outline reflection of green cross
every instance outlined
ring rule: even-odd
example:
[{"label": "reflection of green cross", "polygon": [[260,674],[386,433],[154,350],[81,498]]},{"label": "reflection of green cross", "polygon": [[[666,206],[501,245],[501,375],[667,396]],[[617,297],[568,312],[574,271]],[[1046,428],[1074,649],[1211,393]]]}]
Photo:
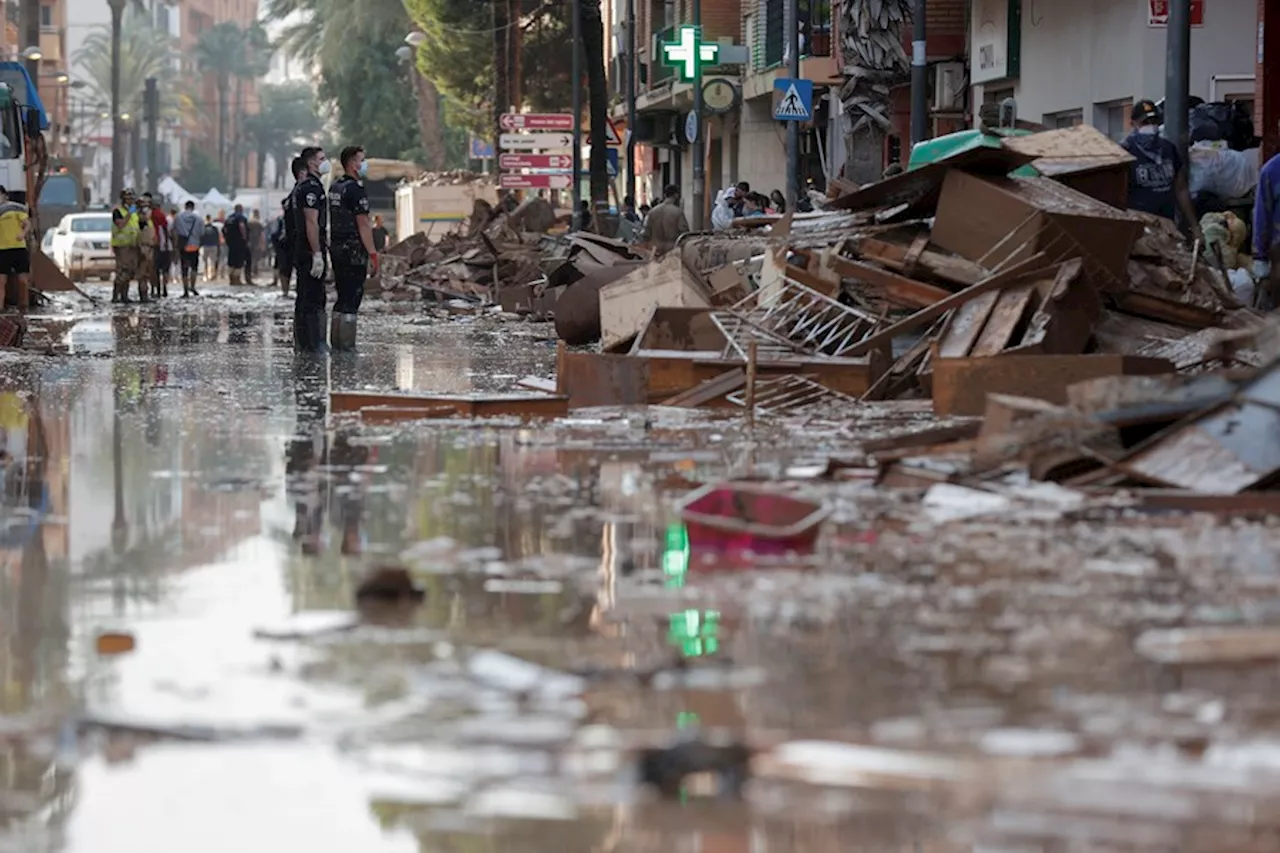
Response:
[{"label": "reflection of green cross", "polygon": [[704,44],[701,40],[701,27],[691,26],[681,26],[679,42],[663,44],[664,63],[677,68],[682,80],[694,80],[699,65],[714,64],[718,55],[719,45],[714,43]]}]

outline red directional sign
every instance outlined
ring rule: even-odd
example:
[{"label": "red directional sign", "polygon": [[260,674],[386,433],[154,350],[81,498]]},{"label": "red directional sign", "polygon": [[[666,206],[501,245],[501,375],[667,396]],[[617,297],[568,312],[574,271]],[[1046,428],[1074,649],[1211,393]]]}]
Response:
[{"label": "red directional sign", "polygon": [[538,169],[571,169],[573,161],[571,155],[548,154],[528,154],[502,153],[499,158],[499,168],[504,169],[521,169],[525,168]]},{"label": "red directional sign", "polygon": [[567,189],[571,183],[571,176],[561,174],[539,174],[527,175],[502,173],[499,177],[499,184],[501,188],[508,189]]},{"label": "red directional sign", "polygon": [[532,114],[503,114],[500,119],[500,125],[503,130],[532,130],[555,131],[572,131],[574,127],[574,116],[570,114],[557,114],[536,113]]}]

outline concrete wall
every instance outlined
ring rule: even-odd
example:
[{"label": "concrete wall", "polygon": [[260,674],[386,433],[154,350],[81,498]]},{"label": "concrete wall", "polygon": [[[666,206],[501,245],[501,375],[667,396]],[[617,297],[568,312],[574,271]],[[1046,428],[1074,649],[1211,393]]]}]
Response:
[{"label": "concrete wall", "polygon": [[[1157,101],[1164,96],[1166,29],[1147,27],[1147,3],[1134,0],[1074,0],[1067,2],[1024,0],[1022,14],[1021,78],[1012,82],[1020,116],[1031,121],[1072,110],[1082,110],[1085,122],[1093,122],[1095,104],[1147,97]],[[1252,3],[1230,0],[1206,4],[1204,26],[1192,29],[1190,94],[1210,98],[1210,76],[1224,74],[1253,74],[1256,54],[1256,9]],[[984,91],[1006,90],[1010,81],[975,86],[975,103],[981,103]]]},{"label": "concrete wall", "polygon": [[767,193],[774,188],[785,187],[786,163],[785,128],[772,117],[772,95],[744,101],[741,113],[742,117],[739,133],[738,166],[736,181],[748,181],[753,188]]}]

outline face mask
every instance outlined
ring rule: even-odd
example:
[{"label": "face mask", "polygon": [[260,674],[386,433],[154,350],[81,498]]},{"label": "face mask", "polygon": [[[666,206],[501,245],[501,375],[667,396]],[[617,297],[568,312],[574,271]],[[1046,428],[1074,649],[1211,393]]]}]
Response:
[{"label": "face mask", "polygon": [[368,161],[362,161],[357,172],[357,173],[360,178],[364,178],[367,174],[368,170]]},{"label": "face mask", "polygon": [[321,162],[318,168],[318,171],[321,176],[324,176],[329,174],[331,170],[331,163],[326,160]]}]

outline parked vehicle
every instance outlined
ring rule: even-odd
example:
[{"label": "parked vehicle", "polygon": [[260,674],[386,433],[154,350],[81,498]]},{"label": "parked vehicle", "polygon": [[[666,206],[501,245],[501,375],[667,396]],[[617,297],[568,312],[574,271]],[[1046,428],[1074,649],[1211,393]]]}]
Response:
[{"label": "parked vehicle", "polygon": [[56,266],[74,282],[83,281],[92,276],[109,277],[114,273],[114,258],[110,245],[111,219],[110,214],[96,213],[76,213],[63,216],[54,232],[50,255]]}]

